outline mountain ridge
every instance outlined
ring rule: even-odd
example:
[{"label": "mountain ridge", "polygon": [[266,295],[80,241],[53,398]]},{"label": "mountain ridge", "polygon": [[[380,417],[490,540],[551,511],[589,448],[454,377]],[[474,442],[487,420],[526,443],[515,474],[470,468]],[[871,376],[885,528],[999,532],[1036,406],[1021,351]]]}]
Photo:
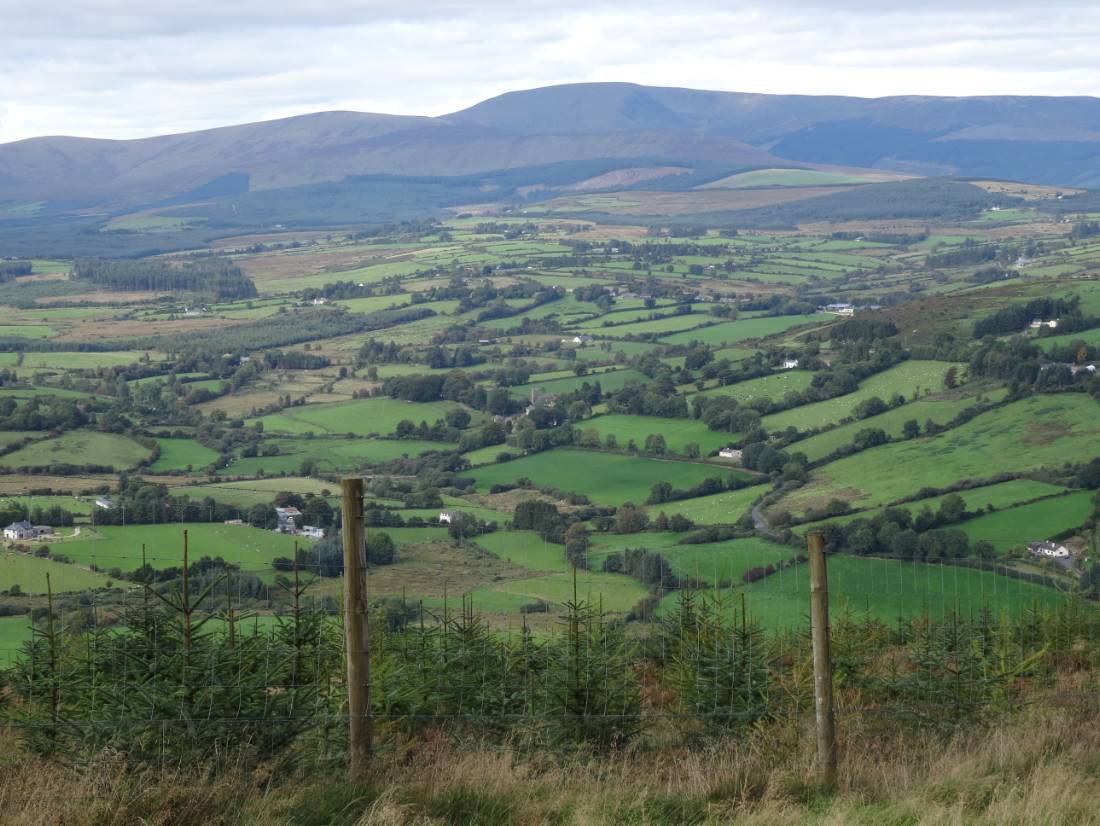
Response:
[{"label": "mountain ridge", "polygon": [[223,191],[229,181],[249,192],[341,181],[355,175],[459,176],[573,161],[642,158],[717,163],[729,168],[838,166],[922,174],[1004,178],[1067,186],[1100,185],[1100,98],[1013,96],[943,97],[909,95],[878,98],[766,94],[645,86],[629,83],[565,84],[510,92],[445,115],[434,117],[336,110],[131,140],[51,136],[0,144],[0,212],[33,202],[53,211],[99,209],[114,210],[176,201],[194,192]]}]

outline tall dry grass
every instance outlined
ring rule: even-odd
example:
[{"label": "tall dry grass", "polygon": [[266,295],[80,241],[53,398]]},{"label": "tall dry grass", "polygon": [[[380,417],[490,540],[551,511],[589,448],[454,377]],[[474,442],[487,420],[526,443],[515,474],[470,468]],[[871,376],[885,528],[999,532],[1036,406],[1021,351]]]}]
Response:
[{"label": "tall dry grass", "polygon": [[353,786],[333,772],[286,777],[260,773],[227,773],[211,779],[173,771],[133,773],[109,761],[77,771],[21,755],[12,741],[2,743],[0,770],[0,823],[11,826],[369,826],[408,824],[570,824],[600,826],[607,824],[893,824],[1100,824],[1100,732],[1095,705],[1061,703],[1066,696],[1088,697],[1093,687],[1078,684],[1047,695],[1010,721],[949,736],[885,731],[881,721],[850,716],[843,719],[841,768],[836,791],[829,793],[815,783],[811,721],[801,719],[763,726],[742,739],[687,748],[637,751],[601,756],[529,754],[457,744],[442,734],[393,747],[380,755],[366,784]]}]

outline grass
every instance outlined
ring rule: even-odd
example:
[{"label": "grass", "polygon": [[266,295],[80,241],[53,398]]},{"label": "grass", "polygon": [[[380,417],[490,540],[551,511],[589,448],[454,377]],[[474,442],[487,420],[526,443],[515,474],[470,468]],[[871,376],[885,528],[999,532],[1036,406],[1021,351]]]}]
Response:
[{"label": "grass", "polygon": [[277,455],[237,458],[219,473],[226,475],[265,475],[296,474],[306,460],[314,461],[318,469],[328,472],[354,470],[368,464],[382,462],[405,456],[414,457],[424,452],[454,450],[454,444],[419,440],[400,440],[323,438],[277,438],[264,440],[263,445],[277,447],[279,451]]},{"label": "grass", "polygon": [[942,487],[962,479],[985,478],[1001,473],[1033,470],[1044,465],[1083,461],[1098,454],[1097,402],[1082,394],[1032,396],[978,416],[960,427],[931,438],[923,438],[880,446],[828,464],[812,473],[811,483],[783,499],[780,506],[795,510],[813,502],[823,502],[835,496],[856,501],[863,507],[883,504],[916,492],[924,486]]},{"label": "grass", "polygon": [[604,392],[618,390],[630,383],[644,384],[648,379],[644,374],[632,369],[624,369],[579,376],[571,375],[567,377],[515,386],[510,389],[511,396],[516,399],[527,399],[535,389],[547,394],[560,395],[570,393],[578,389],[584,384],[594,385],[598,383]]},{"label": "grass", "polygon": [[750,318],[716,324],[702,329],[676,333],[662,337],[662,343],[671,344],[686,344],[693,341],[714,345],[731,344],[750,339],[761,338],[785,332],[793,327],[835,320],[835,316],[824,314],[768,317]]},{"label": "grass", "polygon": [[735,174],[702,186],[701,189],[724,188],[736,189],[743,188],[858,184],[884,180],[895,176],[870,174],[861,175],[838,172],[829,172],[807,169],[785,169],[778,168],[757,170]]},{"label": "grass", "polygon": [[525,531],[498,531],[477,537],[475,541],[477,545],[504,560],[534,571],[561,572],[566,571],[569,567],[565,559],[564,546],[546,542],[533,532]]},{"label": "grass", "polygon": [[794,408],[764,417],[762,424],[768,431],[775,432],[792,426],[802,430],[819,427],[825,424],[838,422],[851,414],[854,407],[863,400],[876,396],[887,402],[895,392],[911,401],[917,397],[939,392],[944,389],[943,380],[948,368],[961,366],[945,362],[907,360],[887,370],[873,375],[864,380],[856,391],[842,396]]},{"label": "grass", "polygon": [[91,531],[86,529],[79,538],[56,544],[55,549],[82,564],[94,564],[105,571],[117,566],[126,572],[139,568],[144,544],[149,564],[158,569],[178,566],[182,563],[183,531],[188,530],[190,560],[195,561],[204,556],[213,558],[220,557],[245,571],[269,573],[274,557],[292,557],[295,540],[304,546],[310,542],[274,532],[245,526],[219,524],[174,523],[157,525],[101,526]]},{"label": "grass", "polygon": [[27,467],[43,467],[63,463],[82,465],[90,464],[114,467],[118,470],[132,468],[150,455],[149,449],[129,438],[121,435],[88,431],[70,431],[56,437],[35,442],[0,458],[0,465],[12,468]]},{"label": "grass", "polygon": [[781,401],[788,392],[797,392],[809,388],[814,374],[810,371],[798,370],[789,370],[729,385],[722,386],[702,391],[700,395],[705,397],[718,396],[730,396],[742,403],[761,398],[769,398],[776,402]]},{"label": "grass", "polygon": [[701,525],[728,524],[737,522],[740,517],[748,512],[753,502],[768,490],[768,486],[754,486],[734,491],[728,491],[707,496],[648,506],[651,517],[663,512],[669,517],[679,514]]},{"label": "grass", "polygon": [[[1035,499],[1066,492],[1064,488],[1054,485],[1029,479],[1021,478],[991,485],[983,486],[959,492],[968,511],[976,511],[980,509],[998,509],[1008,507]],[[914,515],[926,506],[936,512],[945,497],[951,494],[945,494],[904,503],[893,506],[907,511]],[[833,522],[840,524],[846,524],[855,519],[864,518],[869,519],[881,512],[884,508],[874,508],[867,510],[805,524],[801,529]]]},{"label": "grass", "polygon": [[[462,409],[460,404],[449,402],[415,403],[396,400],[385,396],[367,400],[307,405],[291,408],[254,420],[262,423],[264,431],[297,435],[309,432],[320,434],[386,435],[394,432],[399,422],[406,419],[418,424],[425,420],[429,425],[444,417],[448,411]],[[481,419],[481,414],[473,412],[474,421]]]},{"label": "grass", "polygon": [[[804,452],[811,461],[817,461],[843,445],[850,444],[857,433],[866,428],[880,428],[891,438],[901,438],[905,421],[916,420],[922,428],[929,419],[938,425],[946,425],[964,410],[976,404],[978,392],[965,390],[953,391],[909,403],[875,416],[845,424],[790,445],[790,450]],[[1008,392],[1002,388],[985,394],[986,398],[997,401]]]},{"label": "grass", "polygon": [[310,493],[320,495],[327,490],[330,496],[340,488],[337,484],[310,478],[294,477],[278,477],[180,487],[173,490],[174,495],[185,495],[194,500],[199,500],[209,497],[219,502],[246,508],[258,504],[271,504],[277,493],[285,491],[304,495]]},{"label": "grass", "polygon": [[1029,542],[1048,539],[1079,527],[1086,521],[1093,509],[1094,491],[1078,491],[982,515],[958,526],[970,537],[972,542],[983,540],[990,542],[1001,552],[1025,547]]},{"label": "grass", "polygon": [[632,438],[641,449],[648,435],[655,434],[663,435],[669,450],[682,454],[687,443],[696,443],[704,455],[726,445],[730,435],[712,431],[700,420],[617,414],[609,414],[587,420],[579,424],[580,431],[595,430],[603,441],[609,433],[615,436],[619,445],[625,447]]},{"label": "grass", "polygon": [[[941,617],[957,609],[966,616],[988,608],[995,617],[1003,611],[1016,616],[1038,603],[1052,608],[1064,598],[1058,591],[990,571],[944,564],[929,564],[881,558],[855,557],[844,553],[828,556],[830,610],[835,618],[845,611],[865,614],[888,622],[925,613]],[[809,601],[808,565],[797,565],[736,590],[737,595],[743,593],[750,616],[772,630],[803,628],[808,625]],[[673,611],[679,596],[674,593],[662,600],[662,611]]]},{"label": "grass", "polygon": [[726,583],[739,584],[744,573],[750,569],[789,560],[801,553],[799,549],[773,543],[761,538],[751,537],[715,543],[679,545],[659,550],[660,554],[668,561],[674,574],[681,579],[694,579],[716,586]]},{"label": "grass", "polygon": [[[47,593],[46,576],[49,575],[52,589],[56,593],[84,591],[103,587],[109,578],[74,564],[68,564],[15,551],[0,551],[0,590],[7,590],[13,585],[19,585],[25,594],[43,594]],[[53,550],[64,553],[67,547],[66,543],[54,543]],[[42,539],[46,544],[50,539]]]},{"label": "grass", "polygon": [[[699,742],[691,746],[613,750],[595,755],[530,753],[441,737],[410,761],[375,757],[366,781],[351,782],[319,767],[265,786],[249,771],[231,771],[216,777],[167,768],[135,774],[119,764],[99,769],[96,783],[65,765],[30,756],[11,739],[4,742],[4,771],[0,776],[0,792],[9,826],[95,826],[102,823],[158,822],[218,826],[382,826],[394,824],[475,824],[479,826],[625,824],[641,826],[827,826],[898,826],[964,823],[974,826],[1092,823],[1100,787],[1094,768],[1100,758],[1100,739],[1088,703],[1066,703],[1063,693],[1037,693],[1022,712],[950,737],[920,735],[899,721],[889,727],[874,725],[874,715],[842,714],[839,742],[840,769],[835,789],[825,790],[817,780],[813,725],[806,715]],[[1084,690],[1070,684],[1068,691],[1077,698]]]},{"label": "grass", "polygon": [[220,457],[219,453],[202,445],[193,439],[179,438],[162,438],[157,440],[160,450],[160,454],[155,462],[148,467],[151,473],[161,473],[171,471],[198,471],[217,461]]},{"label": "grass", "polygon": [[80,369],[92,369],[127,366],[148,357],[153,361],[163,360],[164,356],[154,351],[145,351],[132,350],[128,351],[84,352],[26,352],[21,368],[66,371]]},{"label": "grass", "polygon": [[489,465],[471,471],[467,474],[475,480],[480,490],[486,492],[491,485],[510,483],[521,477],[529,478],[535,486],[550,486],[586,495],[594,502],[616,506],[628,500],[640,505],[647,498],[653,485],[659,481],[668,481],[676,488],[688,488],[710,477],[726,477],[731,474],[744,476],[743,472],[701,463],[654,459],[627,455],[575,450],[559,449],[543,452],[505,463]]},{"label": "grass", "polygon": [[[528,579],[511,580],[479,589],[472,594],[474,608],[492,613],[516,613],[521,605],[542,600],[560,606],[574,598],[574,581],[572,572],[548,574]],[[578,570],[575,584],[577,597],[592,604],[600,603],[605,611],[625,614],[649,593],[639,582],[624,575]]]}]

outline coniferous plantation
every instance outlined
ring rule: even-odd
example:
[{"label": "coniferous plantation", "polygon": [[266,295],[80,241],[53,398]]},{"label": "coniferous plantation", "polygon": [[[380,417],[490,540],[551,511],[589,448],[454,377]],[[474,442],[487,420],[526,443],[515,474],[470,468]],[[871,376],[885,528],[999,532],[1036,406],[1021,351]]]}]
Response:
[{"label": "coniferous plantation", "polygon": [[[1098,822],[1100,627],[1100,171],[1095,164],[1100,104],[1095,98],[998,96],[812,97],[585,83],[511,93],[448,115],[414,117],[339,111],[252,123],[154,138],[36,138],[0,142],[0,823],[16,826],[503,824],[1053,824]],[[452,60],[444,29],[462,34],[474,18],[431,8],[432,32],[393,9],[396,25],[326,26],[331,45],[358,72],[379,28],[399,43],[408,25]],[[178,123],[207,123],[189,107],[227,105],[207,43],[187,58],[204,69],[179,80]],[[49,108],[12,102],[13,124],[82,107],[103,74],[98,63],[72,96],[59,88]],[[304,71],[295,52],[330,52],[271,40],[289,107]],[[135,130],[175,100],[142,94],[143,110],[87,123]],[[126,60],[142,36],[104,33],[99,52]],[[158,18],[158,43],[194,42],[180,19]],[[634,22],[656,33],[692,30],[645,8]],[[511,50],[491,14],[477,22],[483,42]],[[224,9],[192,21],[218,44]],[[112,11],[101,19],[126,33],[145,24]],[[248,106],[267,105],[259,60]],[[711,8],[707,30],[746,30]],[[713,44],[705,38],[675,61],[701,60]],[[638,34],[624,26],[614,42],[631,54]],[[524,56],[536,74],[548,56],[533,45]],[[415,94],[399,71],[393,94]],[[302,33],[293,14],[278,29]]]}]

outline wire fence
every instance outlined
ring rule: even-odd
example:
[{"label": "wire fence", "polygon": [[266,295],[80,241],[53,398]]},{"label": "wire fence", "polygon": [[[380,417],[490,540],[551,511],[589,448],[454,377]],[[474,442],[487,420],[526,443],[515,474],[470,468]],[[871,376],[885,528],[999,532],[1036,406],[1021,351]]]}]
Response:
[{"label": "wire fence", "polygon": [[[799,562],[775,565],[756,580],[744,577],[755,566],[740,560],[678,561],[675,582],[659,577],[642,588],[631,578],[597,570],[604,555],[590,550],[587,566],[556,574],[554,595],[532,591],[532,582],[512,578],[466,594],[444,576],[423,585],[435,598],[372,594],[370,605],[370,715],[381,751],[431,731],[540,748],[614,748],[635,742],[689,743],[808,713],[813,709],[808,570]],[[274,570],[270,548],[215,563],[199,541],[185,555],[170,546],[99,554],[92,539],[87,564],[98,571],[126,563],[141,574],[123,582],[123,592],[94,590],[62,595],[46,587],[47,604],[30,615],[3,618],[0,658],[7,693],[1,713],[30,749],[76,763],[106,752],[144,763],[226,760],[245,752],[257,759],[289,758],[339,762],[347,759],[348,699],[345,628],[337,578],[320,576],[308,553],[293,556],[289,570]],[[1029,686],[1053,684],[1064,671],[1100,664],[1100,610],[1021,575],[1011,563],[829,556],[838,719],[844,724],[953,728],[1013,712],[1029,702]],[[1097,702],[1091,694],[1062,694],[1056,701],[1081,710]],[[159,581],[152,571],[177,568],[177,576]]]}]

